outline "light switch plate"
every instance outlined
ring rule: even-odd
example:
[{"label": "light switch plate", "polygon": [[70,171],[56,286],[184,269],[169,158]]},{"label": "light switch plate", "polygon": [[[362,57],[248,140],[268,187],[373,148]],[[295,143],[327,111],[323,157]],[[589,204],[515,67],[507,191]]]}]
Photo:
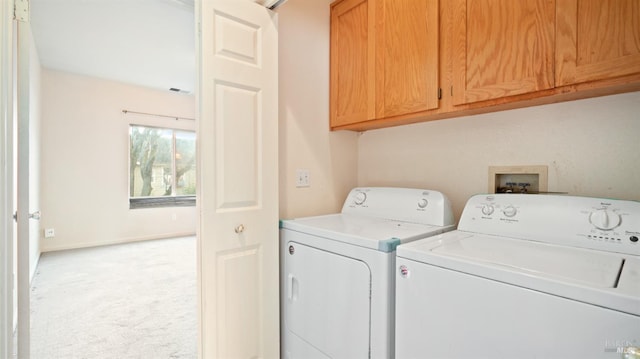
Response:
[{"label": "light switch plate", "polygon": [[296,187],[310,187],[310,173],[308,169],[297,169],[296,172]]}]

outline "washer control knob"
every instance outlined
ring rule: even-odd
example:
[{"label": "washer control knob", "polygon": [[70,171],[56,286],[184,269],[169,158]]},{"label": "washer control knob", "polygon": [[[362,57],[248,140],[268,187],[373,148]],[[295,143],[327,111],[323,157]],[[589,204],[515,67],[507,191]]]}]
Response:
[{"label": "washer control knob", "polygon": [[503,211],[503,214],[508,217],[513,217],[517,214],[517,210],[515,206],[510,205],[506,207],[505,207]]},{"label": "washer control knob", "polygon": [[607,209],[600,209],[595,211],[590,214],[589,219],[590,223],[600,230],[610,230],[615,228],[619,226],[621,222],[620,216],[616,213],[612,212]]},{"label": "washer control knob", "polygon": [[426,208],[428,204],[428,200],[423,198],[424,199],[419,200],[418,203],[418,207],[422,209]]},{"label": "washer control knob", "polygon": [[367,197],[366,193],[362,192],[359,192],[355,195],[354,202],[357,205],[361,205],[366,201]]},{"label": "washer control knob", "polygon": [[492,205],[486,204],[488,205],[483,205],[482,209],[482,213],[485,215],[490,215],[494,212],[494,208],[493,205]]}]

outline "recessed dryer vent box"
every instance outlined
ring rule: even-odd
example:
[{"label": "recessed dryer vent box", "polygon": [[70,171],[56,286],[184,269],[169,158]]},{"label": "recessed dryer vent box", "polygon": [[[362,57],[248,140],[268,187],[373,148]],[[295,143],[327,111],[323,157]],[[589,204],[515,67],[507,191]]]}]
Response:
[{"label": "recessed dryer vent box", "polygon": [[548,166],[489,166],[489,193],[543,193],[548,191]]}]

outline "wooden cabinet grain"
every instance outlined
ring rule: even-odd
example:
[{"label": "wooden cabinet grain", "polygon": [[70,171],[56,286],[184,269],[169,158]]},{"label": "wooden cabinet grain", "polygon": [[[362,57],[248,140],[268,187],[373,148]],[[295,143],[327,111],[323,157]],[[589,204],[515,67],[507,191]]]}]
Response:
[{"label": "wooden cabinet grain", "polygon": [[554,56],[555,0],[455,0],[453,11],[453,96],[455,105],[464,104],[500,98],[552,88],[554,84]]},{"label": "wooden cabinet grain", "polygon": [[331,114],[330,129],[364,130],[586,98],[640,90],[640,0],[338,0],[331,5]]},{"label": "wooden cabinet grain", "polygon": [[640,73],[640,1],[636,0],[558,0],[557,15],[556,56],[556,86],[561,86],[613,78],[636,73]]},{"label": "wooden cabinet grain", "polygon": [[438,108],[438,33],[438,0],[346,0],[333,3],[331,10],[331,50],[330,123],[333,128],[376,119],[382,119]]},{"label": "wooden cabinet grain", "polygon": [[370,5],[368,0],[348,0],[332,4],[331,12],[330,59],[330,122],[332,127],[351,124],[366,121],[374,116],[375,84],[374,80],[373,25],[373,9]]},{"label": "wooden cabinet grain", "polygon": [[376,5],[376,41],[375,45],[376,63],[376,118],[387,118],[430,110],[438,107],[439,70],[438,65],[439,14],[438,13],[438,0],[373,0]]}]

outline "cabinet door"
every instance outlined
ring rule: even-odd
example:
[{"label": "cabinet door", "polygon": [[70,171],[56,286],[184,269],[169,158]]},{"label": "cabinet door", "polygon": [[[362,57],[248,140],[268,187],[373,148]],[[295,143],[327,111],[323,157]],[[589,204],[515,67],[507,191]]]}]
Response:
[{"label": "cabinet door", "polygon": [[347,0],[332,4],[331,13],[331,29],[330,44],[331,48],[330,63],[330,121],[332,127],[366,121],[375,117],[374,109],[375,93],[374,68],[375,64],[374,57],[373,19],[374,7],[366,0]]},{"label": "cabinet door", "polygon": [[454,105],[463,104],[494,99],[548,89],[554,87],[554,46],[555,0],[455,0],[453,23],[453,87]]},{"label": "cabinet door", "polygon": [[557,40],[556,49],[557,53],[556,84],[558,86],[611,78],[640,72],[640,0],[563,0],[558,2],[557,13]]},{"label": "cabinet door", "polygon": [[375,12],[377,16],[376,33],[376,118],[386,118],[438,108],[438,73],[439,15],[438,0],[379,0],[375,2],[377,8]]}]

